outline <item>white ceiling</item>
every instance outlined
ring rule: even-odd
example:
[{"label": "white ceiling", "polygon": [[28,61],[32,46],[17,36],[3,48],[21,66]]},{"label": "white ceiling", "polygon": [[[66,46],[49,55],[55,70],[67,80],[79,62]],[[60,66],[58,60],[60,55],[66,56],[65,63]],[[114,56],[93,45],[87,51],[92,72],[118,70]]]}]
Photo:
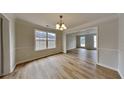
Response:
[{"label": "white ceiling", "polygon": [[55,28],[56,23],[59,21],[59,15],[63,15],[63,20],[66,25],[68,29],[84,24],[90,22],[101,19],[102,18],[114,15],[115,15],[117,14],[107,13],[15,13],[15,16],[20,19],[31,22],[32,23],[44,26],[46,27],[47,24],[50,28]]}]

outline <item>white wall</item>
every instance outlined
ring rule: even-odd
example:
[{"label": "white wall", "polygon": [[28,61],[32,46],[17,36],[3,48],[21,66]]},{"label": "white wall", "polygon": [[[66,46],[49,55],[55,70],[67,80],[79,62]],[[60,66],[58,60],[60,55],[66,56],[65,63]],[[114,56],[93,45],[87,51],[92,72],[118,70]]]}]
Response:
[{"label": "white wall", "polygon": [[118,66],[119,72],[122,78],[124,78],[124,14],[120,14],[119,17],[119,62]]},{"label": "white wall", "polygon": [[[58,31],[46,28],[43,27],[35,24],[30,23],[26,21],[18,19],[16,19],[16,62],[17,64],[25,62],[39,58],[44,57],[49,55],[58,53],[62,52],[62,31]],[[35,29],[39,29],[47,32],[52,32],[56,33],[56,48],[52,49],[47,49],[39,51],[35,51]]]},{"label": "white wall", "polygon": [[[100,65],[111,68],[112,69],[117,70],[118,68],[118,18],[116,17],[112,17],[114,18],[107,18],[107,20],[100,21],[98,22],[94,22],[94,23],[83,26],[83,25],[78,28],[79,27],[70,30],[66,33],[68,34],[73,32],[76,33],[74,32],[79,32],[84,29],[92,27],[98,27],[98,46],[99,54],[98,52],[99,56],[98,54],[99,59],[98,57],[99,61],[99,65]],[[67,44],[70,44],[69,41],[70,40],[67,40]],[[69,46],[71,45],[66,45]]]}]

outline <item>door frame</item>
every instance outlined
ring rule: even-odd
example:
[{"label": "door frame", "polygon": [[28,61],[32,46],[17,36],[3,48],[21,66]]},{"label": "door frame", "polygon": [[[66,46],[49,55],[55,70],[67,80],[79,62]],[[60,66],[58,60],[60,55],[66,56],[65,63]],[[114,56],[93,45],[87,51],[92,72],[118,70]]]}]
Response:
[{"label": "door frame", "polygon": [[0,77],[2,75],[4,70],[3,61],[3,20],[1,14],[0,17]]},{"label": "door frame", "polygon": [[96,64],[100,63],[99,62],[99,34],[98,27],[96,27],[96,40],[97,44],[96,49],[97,54],[96,52],[97,57],[96,55],[97,59],[96,57],[97,61]]},{"label": "door frame", "polygon": [[[99,31],[98,26],[94,26],[92,27],[88,27],[83,29],[83,28],[80,30],[73,32],[67,32],[69,33],[64,32],[63,37],[63,47],[64,45],[63,49],[64,51],[62,52],[67,53],[67,49],[66,45],[67,41],[67,34],[77,33],[79,32],[79,33],[84,31],[84,32],[90,29],[95,29],[96,31],[96,37],[97,41],[96,39],[97,43],[97,46],[96,51],[97,51],[96,55],[97,59],[96,57],[97,61],[96,60],[95,64],[99,64]],[[77,35],[78,34],[76,34],[76,35]]]}]

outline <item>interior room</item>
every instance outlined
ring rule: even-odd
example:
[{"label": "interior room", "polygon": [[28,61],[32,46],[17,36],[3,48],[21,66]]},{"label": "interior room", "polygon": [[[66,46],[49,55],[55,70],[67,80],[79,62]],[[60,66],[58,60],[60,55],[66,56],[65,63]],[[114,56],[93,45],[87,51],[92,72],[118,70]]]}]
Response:
[{"label": "interior room", "polygon": [[124,38],[123,36],[124,32],[124,14],[114,13],[1,13],[0,16],[0,78],[3,79],[119,79],[124,78],[124,42],[123,44]]},{"label": "interior room", "polygon": [[78,57],[86,62],[90,62],[96,64],[98,62],[97,57],[98,59],[97,55],[98,51],[97,53],[97,27],[91,27],[93,28],[84,29],[78,32],[70,33],[69,33],[65,36],[67,37],[66,42],[67,52],[73,54],[75,54],[75,57],[77,54],[77,58]]}]

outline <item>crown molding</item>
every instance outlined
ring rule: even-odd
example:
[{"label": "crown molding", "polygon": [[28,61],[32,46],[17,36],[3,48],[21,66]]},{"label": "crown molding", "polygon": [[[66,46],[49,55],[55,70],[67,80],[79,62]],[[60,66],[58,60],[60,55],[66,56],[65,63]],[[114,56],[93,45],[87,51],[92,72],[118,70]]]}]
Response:
[{"label": "crown molding", "polygon": [[10,13],[2,13],[2,15],[6,17],[8,20],[12,19],[16,20],[14,19],[16,18],[14,14]]},{"label": "crown molding", "polygon": [[64,32],[68,34],[69,33],[73,33],[81,31],[83,29],[89,29],[90,27],[90,29],[94,27],[95,27],[100,23],[106,22],[111,20],[119,18],[118,17],[118,15],[114,15],[112,16],[106,17],[95,21],[84,24],[78,26],[67,30]]},{"label": "crown molding", "polygon": [[88,26],[90,27],[80,28],[78,30],[68,31],[65,33],[68,34],[79,32],[82,32],[90,30],[97,30],[99,28],[96,26]]}]

